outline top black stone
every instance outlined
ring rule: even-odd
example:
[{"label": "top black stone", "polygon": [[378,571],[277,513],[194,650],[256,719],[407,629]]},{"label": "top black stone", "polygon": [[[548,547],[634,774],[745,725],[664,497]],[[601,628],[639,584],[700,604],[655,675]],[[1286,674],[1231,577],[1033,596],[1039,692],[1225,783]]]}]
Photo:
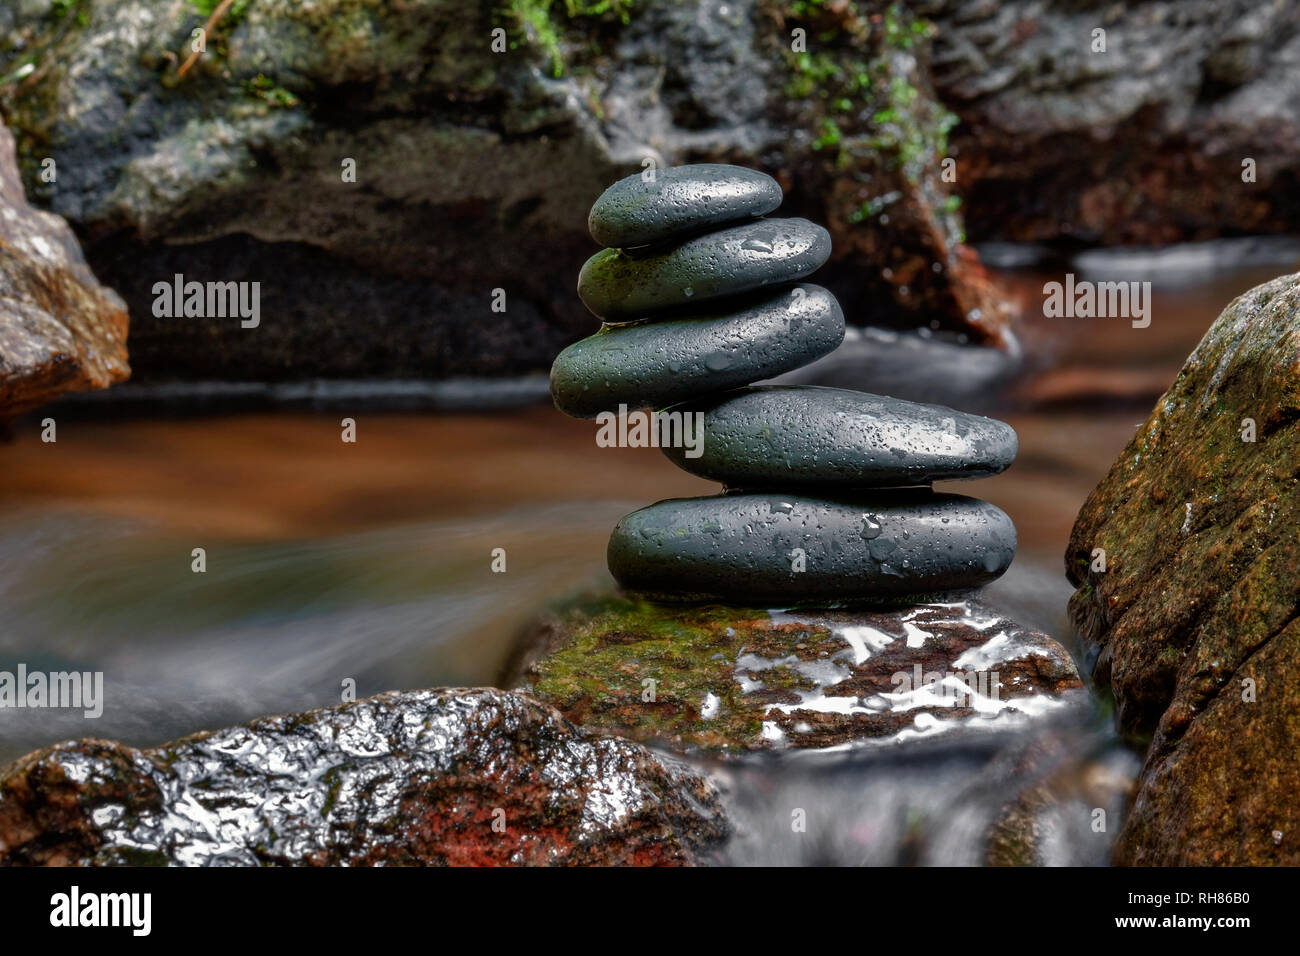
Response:
[{"label": "top black stone", "polygon": [[777,208],[782,200],[781,188],[774,179],[760,172],[736,166],[717,164],[696,164],[653,171],[653,179],[647,182],[641,173],[631,175],[610,186],[597,200],[590,211],[589,228],[592,237],[603,246],[625,248],[652,244],[677,236],[765,214]]}]

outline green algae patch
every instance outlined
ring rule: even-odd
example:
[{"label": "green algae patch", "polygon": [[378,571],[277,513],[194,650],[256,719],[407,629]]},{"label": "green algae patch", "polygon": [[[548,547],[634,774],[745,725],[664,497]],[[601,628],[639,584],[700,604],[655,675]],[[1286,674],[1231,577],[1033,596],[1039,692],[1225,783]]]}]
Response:
[{"label": "green algae patch", "polygon": [[766,610],[708,605],[685,607],[659,604],[629,597],[588,598],[548,616],[534,632],[542,639],[536,659],[525,666],[522,677],[530,691],[585,727],[615,732],[640,740],[668,742],[680,748],[747,749],[766,747],[762,734],[766,703],[798,701],[797,689],[810,690],[813,683],[785,662],[761,670],[762,691],[745,693],[741,681],[758,679],[737,662],[746,653],[767,660],[792,655],[797,659],[828,657],[846,646],[828,627],[797,624],[774,624]]},{"label": "green algae patch", "polygon": [[553,0],[509,0],[495,12],[495,21],[507,30],[509,48],[513,50],[525,45],[535,48],[545,59],[554,78],[562,78],[570,67],[571,56],[565,49],[579,47],[590,37],[577,29],[585,21],[626,25],[630,20],[636,0],[564,0],[558,3]]}]

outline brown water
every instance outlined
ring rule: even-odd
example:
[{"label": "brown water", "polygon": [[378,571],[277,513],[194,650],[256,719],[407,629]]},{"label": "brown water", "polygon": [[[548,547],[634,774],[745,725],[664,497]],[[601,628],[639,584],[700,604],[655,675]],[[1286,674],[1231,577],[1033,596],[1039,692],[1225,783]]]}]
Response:
[{"label": "brown water", "polygon": [[[358,696],[392,688],[494,683],[515,635],[538,608],[579,588],[609,585],[603,554],[609,529],[622,514],[660,498],[713,493],[717,486],[677,471],[655,450],[597,448],[592,423],[569,420],[546,407],[494,415],[359,414],[357,443],[340,442],[340,414],[267,414],[185,420],[61,421],[56,444],[42,443],[37,428],[24,428],[0,452],[0,668],[103,670],[108,704],[93,722],[71,712],[0,711],[0,761],[65,737],[95,735],[143,745],[258,715],[338,703],[343,680],[355,679]],[[1124,319],[1047,319],[1038,314],[1043,282],[1060,272],[1004,271],[1000,277],[1027,306],[1020,330],[1027,371],[1000,400],[1001,413],[1020,433],[1020,457],[1008,473],[958,490],[986,497],[1013,516],[1022,540],[1016,564],[992,593],[1009,611],[1067,641],[1062,556],[1075,513],[1219,311],[1235,295],[1289,268],[1272,262],[1219,269],[1156,268],[1152,326],[1136,330]],[[943,817],[944,777],[928,773],[894,802],[929,799]],[[1080,278],[1138,278],[1130,261],[1119,258]],[[191,572],[192,548],[206,549],[206,573]],[[507,573],[491,572],[494,548],[506,549]],[[765,859],[749,845],[743,859]],[[1079,728],[1096,747],[1096,729]]]}]

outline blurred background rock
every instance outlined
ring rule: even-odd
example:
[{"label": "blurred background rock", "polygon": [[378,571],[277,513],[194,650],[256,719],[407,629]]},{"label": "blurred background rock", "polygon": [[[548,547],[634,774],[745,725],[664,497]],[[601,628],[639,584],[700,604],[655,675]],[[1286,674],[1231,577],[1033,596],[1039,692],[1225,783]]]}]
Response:
[{"label": "blurred background rock", "polygon": [[[27,196],[71,223],[96,274],[128,302],[136,383],[521,375],[545,370],[558,349],[597,326],[574,297],[572,277],[595,246],[585,232],[586,211],[605,186],[651,159],[660,164],[712,161],[746,164],[777,175],[788,194],[782,211],[829,225],[836,255],[824,278],[856,325],[928,330],[938,338],[1016,351],[1009,298],[984,270],[969,243],[1025,240],[1066,249],[1080,244],[1153,243],[1296,230],[1299,11],[1284,2],[872,2],[868,0],[498,0],[491,2],[340,0],[21,0],[0,10],[0,112],[15,136]],[[151,286],[178,273],[190,279],[262,282],[263,325],[253,334],[229,319],[155,319]],[[206,53],[185,70],[192,31],[213,19]],[[1107,30],[1107,54],[1090,53],[1094,29]],[[1257,183],[1241,183],[1244,157],[1257,161]],[[507,312],[491,312],[492,289],[506,289]],[[343,160],[356,160],[356,183],[342,181]],[[42,179],[43,160],[54,159],[57,182]],[[495,29],[504,30],[506,52],[492,52]],[[955,182],[945,182],[943,159],[955,159]]]}]

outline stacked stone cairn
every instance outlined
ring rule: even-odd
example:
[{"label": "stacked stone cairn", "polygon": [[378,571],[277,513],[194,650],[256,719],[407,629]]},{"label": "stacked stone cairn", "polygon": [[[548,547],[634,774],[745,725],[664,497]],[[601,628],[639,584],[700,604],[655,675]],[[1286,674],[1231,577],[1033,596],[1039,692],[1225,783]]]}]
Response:
[{"label": "stacked stone cairn", "polygon": [[985,501],[931,490],[931,481],[992,476],[1009,466],[1018,450],[1016,432],[1006,423],[938,406],[838,388],[752,385],[810,363],[842,343],[846,324],[839,304],[827,289],[802,281],[828,260],[831,239],[825,229],[804,219],[762,218],[780,205],[783,192],[772,177],[740,167],[704,163],[631,176],[606,189],[590,211],[589,232],[605,248],[584,263],[577,287],[581,300],[604,324],[597,333],[564,349],[551,370],[551,391],[558,410],[577,418],[595,418],[625,409],[679,414],[684,427],[703,418],[702,435],[662,450],[687,472],[723,483],[722,495],[662,501],[623,517],[614,530],[608,548],[609,569],[623,588],[661,599],[714,600],[749,605],[889,603],[931,599],[980,586],[1002,575],[1014,557],[1017,534],[1007,514]]}]

